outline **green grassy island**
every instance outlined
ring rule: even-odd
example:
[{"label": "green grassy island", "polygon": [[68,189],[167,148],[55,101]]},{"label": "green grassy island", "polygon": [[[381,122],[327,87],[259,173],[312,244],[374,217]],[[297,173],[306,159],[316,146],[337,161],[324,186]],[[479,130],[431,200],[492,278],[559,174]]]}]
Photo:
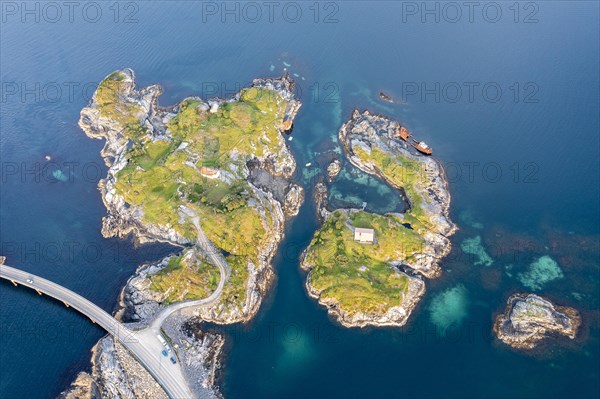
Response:
[{"label": "green grassy island", "polygon": [[404,213],[376,214],[357,209],[319,210],[326,217],[321,228],[315,234],[304,256],[302,267],[309,272],[306,285],[310,295],[318,299],[341,324],[348,326],[383,325],[403,325],[425,291],[423,277],[430,278],[438,276],[440,272],[438,263],[450,250],[449,236],[456,230],[448,215],[450,198],[441,166],[431,158],[414,154],[398,135],[401,126],[396,122],[368,112],[355,111],[350,121],[343,125],[338,135],[349,161],[364,172],[378,176],[408,199],[409,209]]},{"label": "green grassy island", "polygon": [[[138,242],[161,241],[195,248],[163,263],[163,268],[146,275],[148,291],[141,296],[162,304],[206,298],[217,289],[220,279],[225,279],[221,295],[215,306],[202,310],[202,316],[214,321],[231,322],[246,319],[255,312],[272,275],[270,260],[283,234],[285,216],[296,213],[302,199],[301,188],[288,182],[296,164],[281,133],[289,129],[300,104],[292,94],[292,82],[286,77],[279,79],[258,79],[231,99],[204,100],[196,97],[188,98],[169,108],[159,108],[157,99],[163,90],[156,84],[136,91],[133,71],[127,69],[112,73],[101,82],[90,106],[82,111],[80,125],[90,137],[107,139],[102,154],[109,168],[108,177],[102,180],[100,186],[108,213],[103,222],[103,235],[108,236],[124,236],[133,232]],[[257,171],[273,179],[283,179],[287,184],[276,193],[254,184],[250,174]]]}]

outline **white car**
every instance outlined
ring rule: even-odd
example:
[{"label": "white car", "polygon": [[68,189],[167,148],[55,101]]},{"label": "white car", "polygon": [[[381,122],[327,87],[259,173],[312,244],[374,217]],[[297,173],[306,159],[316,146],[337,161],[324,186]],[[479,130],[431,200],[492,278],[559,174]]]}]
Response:
[{"label": "white car", "polygon": [[28,282],[26,283],[33,284],[33,282],[32,278],[28,278],[26,281]]}]

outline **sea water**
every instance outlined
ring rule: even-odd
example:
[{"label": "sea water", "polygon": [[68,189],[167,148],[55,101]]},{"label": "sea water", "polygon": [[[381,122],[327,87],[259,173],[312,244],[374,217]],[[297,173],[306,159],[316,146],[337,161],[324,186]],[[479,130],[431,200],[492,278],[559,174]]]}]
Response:
[{"label": "sea water", "polygon": [[[217,328],[228,340],[219,381],[226,398],[388,397],[501,398],[596,397],[599,389],[598,272],[599,197],[598,148],[598,2],[537,2],[536,22],[523,21],[533,11],[520,2],[517,16],[509,3],[499,3],[503,17],[494,23],[477,13],[472,21],[451,22],[407,14],[404,2],[337,2],[315,14],[313,3],[296,3],[304,13],[295,23],[289,15],[256,21],[207,13],[206,2],[155,1],[120,4],[119,13],[103,2],[100,20],[78,14],[55,21],[40,13],[40,22],[10,14],[0,26],[0,60],[3,97],[0,113],[2,177],[0,199],[0,243],[8,264],[50,279],[80,293],[111,313],[117,305],[119,291],[140,263],[161,258],[171,249],[158,245],[135,247],[129,240],[105,239],[99,234],[105,209],[96,186],[106,170],[99,153],[103,143],[87,138],[77,125],[80,110],[88,103],[95,84],[112,71],[126,66],[135,69],[139,86],[158,83],[165,88],[160,104],[171,105],[190,95],[227,97],[256,77],[280,75],[284,70],[299,75],[297,91],[303,105],[296,120],[291,145],[299,166],[298,181],[305,187],[307,202],[289,226],[274,263],[277,279],[255,319],[248,324]],[[400,120],[418,138],[427,142],[446,168],[452,196],[452,216],[461,229],[452,239],[454,251],[442,263],[442,277],[427,283],[427,292],[404,328],[342,328],[304,291],[305,273],[299,270],[299,258],[318,226],[312,199],[314,185],[326,166],[317,161],[332,154],[341,155],[336,132],[355,108],[367,108]],[[0,398],[54,398],[82,370],[89,370],[90,349],[105,332],[71,309],[29,290],[0,282]],[[492,322],[512,292],[533,289],[559,303],[579,308],[584,317],[584,338],[569,349],[552,351],[551,361],[512,351],[492,339]],[[355,196],[381,213],[397,207],[393,194],[378,181],[342,175],[331,191]],[[523,278],[542,256],[550,256],[560,267],[562,278],[533,285]],[[461,243],[476,236],[495,263],[483,268],[461,251]],[[394,104],[384,103],[377,97],[380,90],[394,98]],[[307,162],[315,163],[314,170],[303,171]],[[357,178],[356,191],[348,182]],[[457,100],[457,84],[463,95]]]}]

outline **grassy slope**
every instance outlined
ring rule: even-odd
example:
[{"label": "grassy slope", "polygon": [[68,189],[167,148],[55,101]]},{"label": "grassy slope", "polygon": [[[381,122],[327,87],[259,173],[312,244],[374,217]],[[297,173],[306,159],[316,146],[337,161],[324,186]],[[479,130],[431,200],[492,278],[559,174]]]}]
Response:
[{"label": "grassy slope", "polygon": [[151,289],[157,292],[168,294],[162,303],[166,304],[186,300],[190,300],[201,299],[209,296],[217,287],[220,276],[218,268],[206,262],[199,259],[184,259],[184,255],[171,258],[167,267],[151,277]]},{"label": "grassy slope", "polygon": [[139,118],[142,111],[141,107],[137,104],[125,101],[122,95],[127,86],[127,82],[123,81],[127,76],[123,73],[118,71],[113,73],[103,80],[98,87],[95,95],[95,99],[98,104],[98,108],[101,116],[116,121],[123,129],[123,135],[133,138],[142,134],[143,130],[140,124]]},{"label": "grassy slope", "polygon": [[[202,229],[211,241],[232,255],[227,259],[232,268],[232,277],[226,286],[224,300],[240,305],[245,299],[245,285],[248,274],[246,267],[248,260],[257,263],[258,249],[272,231],[272,218],[263,216],[253,207],[245,206],[254,196],[238,170],[250,155],[262,156],[267,153],[280,154],[285,144],[277,128],[283,120],[286,103],[276,92],[257,88],[244,89],[239,100],[222,105],[215,114],[199,109],[201,102],[189,99],[182,102],[177,114],[169,123],[170,138],[153,142],[141,128],[138,115],[139,106],[125,102],[122,95],[124,75],[116,71],[100,84],[96,96],[100,111],[105,116],[115,120],[123,127],[123,134],[133,142],[128,154],[128,165],[118,173],[115,189],[128,203],[142,208],[146,222],[175,229],[187,238],[194,239],[196,232],[190,223],[181,224],[177,209],[182,204],[195,210],[200,216]],[[195,287],[192,293],[183,294],[190,281],[197,285],[205,281],[204,265],[199,267],[179,267],[153,279],[153,289],[161,292],[170,288],[174,291],[168,297],[172,301],[206,294],[200,287]],[[230,183],[205,178],[198,171],[203,166],[214,167],[233,174],[234,178]],[[177,150],[183,142],[187,143],[187,149]]]},{"label": "grassy slope", "polygon": [[[311,284],[316,290],[321,291],[321,298],[333,298],[339,301],[342,310],[351,313],[358,311],[384,313],[389,307],[401,304],[408,285],[408,277],[395,271],[387,262],[394,260],[410,261],[414,253],[419,251],[422,240],[414,231],[404,227],[399,219],[391,215],[376,215],[362,211],[348,215],[343,211],[337,211],[328,217],[321,229],[315,235],[310,245],[306,260],[313,268],[310,274]],[[375,228],[377,243],[370,245],[353,242],[353,233],[346,224],[348,222],[355,227]]]},{"label": "grassy slope", "polygon": [[397,187],[402,187],[405,191],[411,205],[411,209],[404,215],[408,222],[417,230],[424,228],[429,229],[430,222],[420,206],[424,200],[421,194],[416,188],[417,186],[426,187],[425,176],[422,164],[399,153],[392,153],[373,147],[370,154],[361,148],[354,148],[355,155],[365,162],[370,162],[376,166],[386,177],[391,183]]}]

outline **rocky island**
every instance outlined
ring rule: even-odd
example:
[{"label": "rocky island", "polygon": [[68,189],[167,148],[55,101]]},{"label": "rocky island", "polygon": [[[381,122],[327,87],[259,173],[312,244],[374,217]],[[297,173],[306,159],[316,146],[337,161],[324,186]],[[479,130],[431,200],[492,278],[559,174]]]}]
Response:
[{"label": "rocky island", "polygon": [[580,314],[575,308],[557,306],[546,299],[534,294],[516,294],[509,297],[505,311],[497,317],[493,329],[495,334],[501,341],[514,348],[521,349],[533,349],[545,338],[554,335],[562,335],[574,340],[581,322]]},{"label": "rocky island", "polygon": [[441,272],[439,262],[451,249],[448,237],[457,229],[448,216],[450,198],[443,168],[435,159],[416,154],[407,143],[400,138],[400,124],[383,116],[354,110],[351,119],[339,129],[339,139],[348,160],[361,171],[378,177],[395,189],[397,194],[407,199],[408,210],[404,213],[373,214],[360,209],[345,209],[329,210],[325,208],[326,185],[322,182],[317,189],[319,213],[324,225],[315,234],[302,259],[301,267],[308,272],[306,286],[308,293],[326,307],[331,315],[344,326],[389,325],[401,326],[405,324],[412,311],[425,291],[424,278],[436,278]]},{"label": "rocky island", "polygon": [[[301,104],[293,95],[293,83],[287,76],[277,79],[257,79],[232,98],[204,100],[197,97],[187,98],[172,107],[160,107],[157,100],[163,90],[157,85],[137,89],[133,70],[127,69],[113,72],[100,83],[89,106],[82,110],[79,125],[89,137],[106,140],[101,153],[108,168],[108,175],[98,183],[108,215],[103,218],[102,231],[104,237],[132,235],[137,242],[163,242],[175,246],[174,254],[155,263],[140,266],[123,290],[118,317],[134,329],[156,324],[172,342],[191,387],[199,397],[220,396],[212,386],[223,341],[219,335],[203,333],[198,327],[200,322],[231,323],[249,320],[256,313],[273,277],[271,260],[283,236],[286,218],[296,214],[303,200],[303,189],[290,181],[297,165],[282,134],[291,130],[294,117]],[[94,349],[92,374],[82,373],[64,397],[164,397],[164,393],[118,342],[109,336],[102,339]],[[170,309],[179,311],[171,316]]]}]

